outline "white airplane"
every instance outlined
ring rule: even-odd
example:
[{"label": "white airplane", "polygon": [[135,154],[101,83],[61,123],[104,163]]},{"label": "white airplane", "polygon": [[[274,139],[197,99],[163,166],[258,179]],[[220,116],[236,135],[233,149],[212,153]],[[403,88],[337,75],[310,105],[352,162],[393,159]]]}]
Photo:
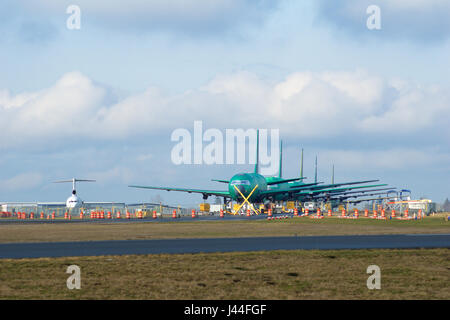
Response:
[{"label": "white airplane", "polygon": [[72,193],[70,197],[64,202],[4,202],[0,203],[1,206],[20,207],[64,207],[70,211],[79,209],[84,208],[92,208],[106,206],[125,207],[125,203],[107,202],[85,202],[77,195],[76,186],[76,182],[95,182],[95,180],[91,180],[83,179],[72,178],[71,180],[67,180],[55,181],[55,183],[72,183]]},{"label": "white airplane", "polygon": [[56,181],[53,183],[72,183],[72,192],[71,196],[67,199],[65,203],[53,202],[46,202],[48,203],[42,202],[36,204],[39,206],[64,206],[71,211],[82,208],[89,208],[103,206],[125,206],[125,203],[107,202],[85,202],[77,195],[76,186],[76,182],[96,182],[96,180],[81,179],[73,178],[70,180],[66,180]]},{"label": "white airplane", "polygon": [[55,207],[53,208],[60,207],[58,208],[64,207],[70,211],[75,211],[81,209],[93,209],[101,207],[118,207],[147,206],[159,206],[171,208],[177,208],[171,206],[163,205],[159,203],[149,203],[145,202],[132,204],[126,204],[122,202],[86,202],[81,199],[77,194],[76,187],[76,182],[96,182],[96,180],[81,179],[73,178],[69,180],[62,180],[53,182],[56,183],[72,183],[72,192],[71,196],[67,198],[66,202],[0,202],[0,211],[8,211],[6,207],[27,207],[32,208],[43,207],[48,208]]}]

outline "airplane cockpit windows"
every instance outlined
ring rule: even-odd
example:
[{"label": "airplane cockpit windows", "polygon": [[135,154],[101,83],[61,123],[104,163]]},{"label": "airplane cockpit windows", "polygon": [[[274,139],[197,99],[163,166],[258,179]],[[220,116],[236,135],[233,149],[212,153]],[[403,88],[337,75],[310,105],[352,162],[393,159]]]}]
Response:
[{"label": "airplane cockpit windows", "polygon": [[235,186],[242,185],[250,185],[250,181],[248,180],[233,180],[235,181],[231,181],[231,185],[237,185]]}]

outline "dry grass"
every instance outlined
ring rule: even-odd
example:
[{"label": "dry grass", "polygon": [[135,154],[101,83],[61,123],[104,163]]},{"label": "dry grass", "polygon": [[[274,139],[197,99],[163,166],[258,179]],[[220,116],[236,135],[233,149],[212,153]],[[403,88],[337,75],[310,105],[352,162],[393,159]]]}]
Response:
[{"label": "dry grass", "polygon": [[2,224],[0,219],[0,243],[15,242],[79,241],[98,240],[160,239],[179,238],[247,237],[309,235],[340,235],[373,234],[426,233],[450,233],[450,222],[445,221],[442,217],[428,217],[421,221],[389,221],[366,219],[350,220],[346,219],[328,218],[321,220],[302,218],[271,221],[262,220],[244,221],[204,221],[182,222],[143,222],[137,223],[67,224],[63,223],[53,224]]},{"label": "dry grass", "polygon": [[[42,259],[0,260],[0,299],[7,299],[450,299],[450,249],[422,249],[420,250],[353,250],[331,251],[274,251],[264,252],[167,255],[138,255]],[[67,265],[75,264],[81,267],[81,290],[68,290],[66,286],[67,274]],[[381,268],[381,290],[369,290],[366,286],[367,277],[366,268],[374,263]]]}]

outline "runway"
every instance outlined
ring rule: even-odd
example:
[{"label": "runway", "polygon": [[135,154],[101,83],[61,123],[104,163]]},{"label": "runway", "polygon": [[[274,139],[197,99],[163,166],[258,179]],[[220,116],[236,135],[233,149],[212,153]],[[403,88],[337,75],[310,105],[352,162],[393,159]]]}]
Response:
[{"label": "runway", "polygon": [[366,235],[322,236],[265,237],[231,238],[189,239],[141,240],[88,241],[78,242],[16,243],[0,244],[0,258],[10,258],[14,259],[27,258],[64,257],[145,254],[178,254],[197,253],[253,251],[284,250],[295,250],[299,249],[308,250],[357,249],[385,249],[430,248],[450,248],[450,234],[404,234],[402,235]]}]

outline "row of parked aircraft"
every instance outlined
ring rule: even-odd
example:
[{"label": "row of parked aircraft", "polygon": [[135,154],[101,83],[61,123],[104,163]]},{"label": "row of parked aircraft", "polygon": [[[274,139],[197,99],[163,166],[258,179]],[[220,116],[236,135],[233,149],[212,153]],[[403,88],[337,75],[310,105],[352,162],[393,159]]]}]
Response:
[{"label": "row of parked aircraft", "polygon": [[[316,168],[315,181],[312,183],[305,183],[303,175],[303,150],[302,152],[301,173],[300,177],[287,179],[282,179],[282,142],[280,146],[279,174],[275,177],[268,177],[262,176],[259,172],[259,132],[257,136],[256,153],[256,162],[253,172],[235,174],[229,179],[213,179],[211,180],[228,185],[226,190],[195,189],[191,188],[166,187],[131,185],[128,187],[138,188],[185,192],[201,194],[205,201],[210,196],[224,197],[224,203],[231,201],[241,202],[246,201],[253,204],[266,204],[280,201],[319,202],[330,202],[334,206],[344,202],[359,202],[373,200],[377,200],[380,198],[367,198],[361,199],[361,197],[374,196],[379,196],[396,190],[392,188],[379,188],[387,186],[387,184],[366,184],[376,182],[380,180],[370,180],[354,181],[339,183],[334,183],[334,171],[331,185],[321,182],[317,182],[317,159],[316,162]],[[393,198],[394,196],[384,198]]]},{"label": "row of parked aircraft", "polygon": [[[205,201],[210,196],[223,197],[225,203],[232,201],[239,203],[246,202],[253,204],[266,204],[281,201],[320,202],[326,202],[331,203],[333,207],[345,202],[358,202],[381,199],[382,194],[388,195],[396,190],[392,188],[382,188],[388,184],[367,184],[376,182],[380,180],[366,180],[334,183],[334,171],[331,185],[317,181],[317,160],[316,167],[315,182],[305,184],[303,174],[303,150],[302,150],[301,173],[299,178],[282,179],[282,142],[281,144],[278,176],[265,177],[259,173],[259,133],[258,131],[256,149],[256,162],[253,172],[235,174],[229,179],[211,179],[215,181],[227,185],[226,190],[195,189],[191,188],[147,186],[132,185],[128,187],[183,192],[201,194]],[[115,205],[119,203],[107,202],[85,202],[77,195],[76,182],[96,182],[93,180],[72,178],[71,180],[54,181],[58,183],[72,183],[72,195],[64,202],[36,202],[35,205],[43,207],[64,206],[70,210],[81,208],[88,208]],[[383,199],[396,197],[394,195],[385,197]],[[152,203],[146,203],[146,205],[161,205]],[[378,198],[366,198],[371,196],[378,196]],[[127,204],[130,206],[139,204]]]}]

